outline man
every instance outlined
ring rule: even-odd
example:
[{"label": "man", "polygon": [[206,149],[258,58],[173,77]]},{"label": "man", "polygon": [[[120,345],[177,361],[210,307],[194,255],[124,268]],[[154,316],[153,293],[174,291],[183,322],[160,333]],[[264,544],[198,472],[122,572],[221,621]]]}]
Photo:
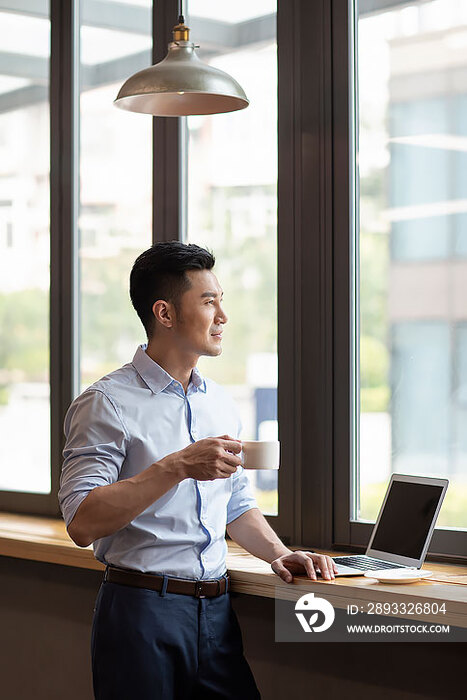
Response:
[{"label": "man", "polygon": [[71,405],[65,419],[66,442],[59,499],[69,534],[78,546],[93,544],[96,557],[108,566],[97,599],[93,624],[92,651],[94,689],[97,700],[168,700],[186,698],[252,699],[260,697],[244,655],[240,630],[230,602],[225,564],[225,531],[249,552],[271,563],[273,571],[290,583],[293,573],[304,573],[316,579],[315,565],[326,579],[335,577],[331,559],[307,552],[292,552],[283,545],[257,507],[241,464],[240,421],[233,401],[220,386],[202,377],[196,367],[199,357],[221,355],[222,330],[227,318],[222,308],[222,291],[212,270],[215,257],[200,247],[174,241],[154,245],[137,258],[130,276],[130,297],[145,328],[149,343],[138,348],[132,362],[102,378],[82,393]]}]

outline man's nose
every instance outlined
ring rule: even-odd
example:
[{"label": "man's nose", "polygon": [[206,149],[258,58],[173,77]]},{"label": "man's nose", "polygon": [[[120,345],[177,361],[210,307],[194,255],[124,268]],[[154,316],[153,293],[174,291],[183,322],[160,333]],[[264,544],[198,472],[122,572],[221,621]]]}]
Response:
[{"label": "man's nose", "polygon": [[220,309],[217,317],[217,321],[224,324],[228,321],[228,318],[224,311],[221,309]]}]

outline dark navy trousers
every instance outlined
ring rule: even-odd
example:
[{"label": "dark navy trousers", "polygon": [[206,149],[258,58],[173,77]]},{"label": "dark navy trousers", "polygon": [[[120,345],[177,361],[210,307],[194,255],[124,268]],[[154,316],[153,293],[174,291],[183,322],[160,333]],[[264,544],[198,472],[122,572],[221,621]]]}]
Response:
[{"label": "dark navy trousers", "polygon": [[258,700],[260,696],[251,671],[243,653],[242,636],[236,616],[231,606],[229,593],[213,598],[201,598],[171,593],[161,594],[155,591],[106,582],[100,588],[95,607],[92,634],[92,660],[95,700]]}]

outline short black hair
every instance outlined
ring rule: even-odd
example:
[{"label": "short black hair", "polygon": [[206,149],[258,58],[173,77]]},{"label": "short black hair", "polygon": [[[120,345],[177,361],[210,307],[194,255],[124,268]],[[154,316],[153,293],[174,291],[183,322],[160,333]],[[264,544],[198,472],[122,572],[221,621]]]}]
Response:
[{"label": "short black hair", "polygon": [[158,242],[138,256],[131,271],[130,278],[130,297],[133,305],[146,331],[149,340],[153,334],[155,318],[152,309],[153,304],[160,299],[173,303],[177,311],[182,294],[190,288],[191,284],[185,273],[189,270],[210,270],[214,267],[215,259],[212,253],[206,249],[194,244],[186,244],[176,240],[164,242]]}]

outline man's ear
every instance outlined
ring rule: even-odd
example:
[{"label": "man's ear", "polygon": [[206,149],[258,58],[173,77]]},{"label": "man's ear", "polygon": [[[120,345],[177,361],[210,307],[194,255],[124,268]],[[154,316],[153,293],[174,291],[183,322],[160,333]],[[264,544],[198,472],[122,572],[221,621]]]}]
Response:
[{"label": "man's ear", "polygon": [[162,325],[167,328],[171,328],[173,325],[175,315],[173,306],[171,303],[164,300],[158,300],[153,304],[152,309],[156,321]]}]

